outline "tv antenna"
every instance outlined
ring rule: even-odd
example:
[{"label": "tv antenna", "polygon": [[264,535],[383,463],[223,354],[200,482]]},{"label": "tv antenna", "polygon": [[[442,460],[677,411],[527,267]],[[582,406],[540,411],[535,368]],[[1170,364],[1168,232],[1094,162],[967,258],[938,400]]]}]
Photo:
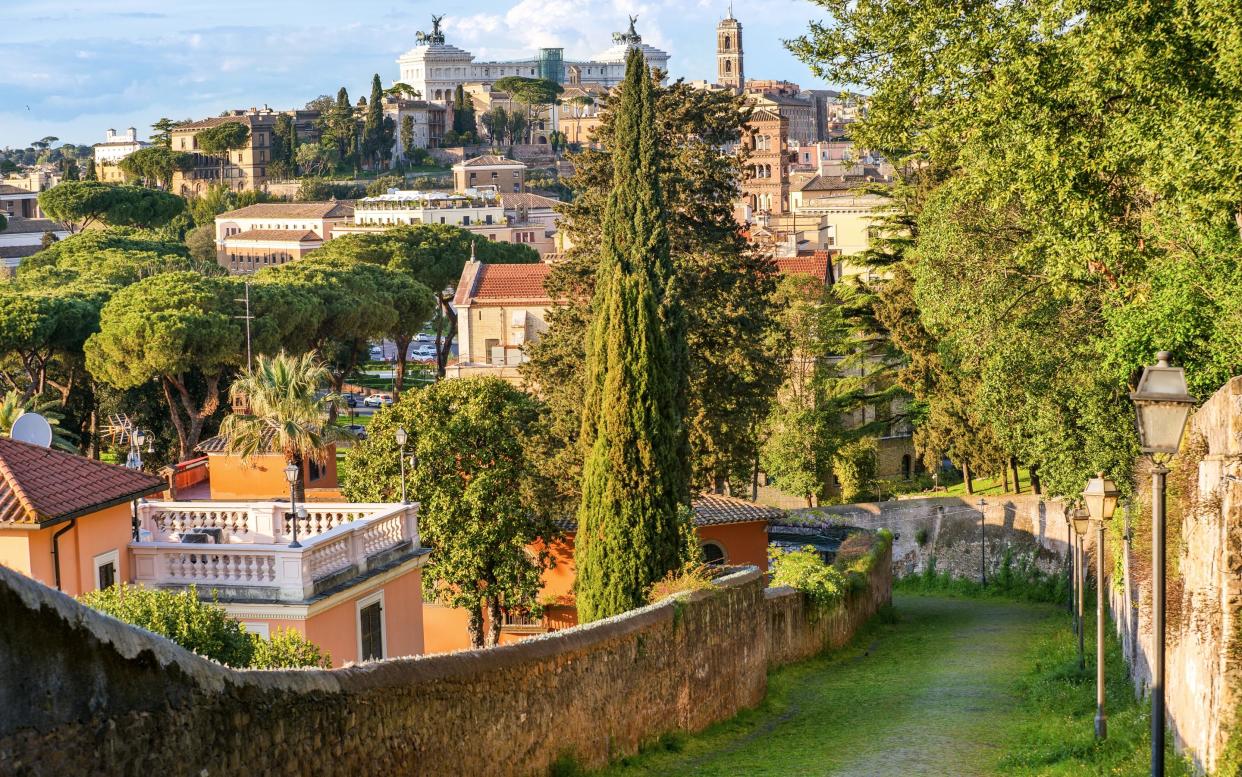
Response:
[{"label": "tv antenna", "polygon": [[248,370],[252,370],[251,327],[251,321],[255,318],[251,315],[250,302],[250,284],[247,280],[244,284],[245,295],[244,298],[235,298],[235,302],[243,302],[245,307],[245,314],[241,316],[236,316],[233,318],[245,319],[246,337],[247,363]]}]

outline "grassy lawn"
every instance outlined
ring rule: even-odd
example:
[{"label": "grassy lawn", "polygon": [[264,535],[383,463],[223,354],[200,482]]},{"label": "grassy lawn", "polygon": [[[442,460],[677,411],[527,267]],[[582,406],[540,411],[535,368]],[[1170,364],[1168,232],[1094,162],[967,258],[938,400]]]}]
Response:
[{"label": "grassy lawn", "polygon": [[[973,482],[974,486],[974,496],[997,496],[1009,493],[1015,493],[1012,489],[1012,481],[1010,485],[1010,491],[1006,491],[1004,487],[1004,478],[976,477]],[[1029,470],[1025,468],[1019,468],[1021,489],[1022,493],[1027,494],[1033,493],[1030,483]],[[968,496],[964,481],[947,487],[943,495],[954,496]]]},{"label": "grassy lawn", "polygon": [[[765,702],[695,736],[666,735],[640,755],[623,760],[599,774],[615,777],[645,775],[844,775],[866,777],[1033,775],[1137,775],[1147,774],[1146,706],[1133,698],[1115,642],[1110,647],[1110,739],[1099,745],[1093,740],[1094,670],[1078,671],[1066,613],[1054,605],[899,594],[895,599],[895,617],[877,619],[844,649],[772,672]],[[1190,774],[1184,764],[1169,762],[1169,777]],[[569,762],[557,770],[563,775],[576,773]]]}]

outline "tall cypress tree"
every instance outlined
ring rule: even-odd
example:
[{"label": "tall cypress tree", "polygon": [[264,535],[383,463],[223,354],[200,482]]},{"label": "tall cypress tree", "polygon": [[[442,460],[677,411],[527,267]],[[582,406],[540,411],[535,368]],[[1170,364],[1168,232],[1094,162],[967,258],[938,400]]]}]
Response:
[{"label": "tall cypress tree", "polygon": [[686,403],[686,353],[683,317],[673,289],[665,206],[659,180],[660,162],[652,81],[641,52],[633,48],[628,55],[613,146],[614,182],[602,224],[602,249],[593,304],[593,321],[587,333],[586,391],[581,438],[586,449],[576,541],[578,619],[586,623],[643,605],[650,586],[686,561],[689,506],[689,451],[684,419]]},{"label": "tall cypress tree", "polygon": [[383,143],[383,93],[380,77],[376,73],[373,78],[370,98],[368,102],[363,132],[363,154],[368,162],[373,168],[378,167],[377,163],[380,156]]}]

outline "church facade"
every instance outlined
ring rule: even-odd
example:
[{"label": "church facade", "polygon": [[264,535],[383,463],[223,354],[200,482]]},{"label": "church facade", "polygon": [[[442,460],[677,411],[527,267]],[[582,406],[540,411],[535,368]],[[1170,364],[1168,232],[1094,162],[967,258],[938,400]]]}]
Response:
[{"label": "church facade", "polygon": [[424,100],[435,102],[451,101],[458,86],[469,84],[483,84],[489,86],[499,79],[511,76],[547,79],[566,86],[595,86],[609,88],[623,81],[626,55],[630,47],[638,47],[642,52],[649,66],[667,74],[669,54],[642,41],[635,28],[637,17],[631,16],[628,31],[613,34],[613,46],[588,60],[578,61],[565,61],[562,48],[541,48],[532,59],[508,61],[475,61],[473,54],[447,43],[441,28],[442,16],[433,16],[431,33],[418,32],[416,47],[403,54],[398,60],[400,75],[398,81],[409,85],[419,92]]}]

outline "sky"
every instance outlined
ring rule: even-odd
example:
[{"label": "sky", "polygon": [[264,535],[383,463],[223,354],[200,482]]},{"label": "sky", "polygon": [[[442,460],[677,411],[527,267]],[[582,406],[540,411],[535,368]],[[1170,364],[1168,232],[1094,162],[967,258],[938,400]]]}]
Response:
[{"label": "sky", "polygon": [[[244,0],[112,0],[82,4],[68,0],[6,0],[0,30],[0,51],[6,52],[6,67],[0,69],[0,147],[24,147],[45,136],[86,145],[102,141],[108,128],[136,127],[144,139],[157,118],[205,118],[229,109],[266,105],[287,110],[346,85],[352,98],[367,94],[375,72],[387,87],[398,77],[396,58],[415,45],[415,32],[431,29],[430,14],[443,14],[447,42],[472,52],[478,60],[527,58],[540,46],[563,46],[566,58],[588,57],[612,46],[611,33],[626,29],[629,14],[638,14],[637,30],[646,42],[669,52],[671,77],[715,80],[715,23],[727,14],[728,0],[415,0],[303,0],[299,2]],[[826,86],[782,46],[782,40],[800,35],[824,14],[809,0],[738,0],[733,12],[742,24],[747,77],[789,79],[810,88]]]}]

